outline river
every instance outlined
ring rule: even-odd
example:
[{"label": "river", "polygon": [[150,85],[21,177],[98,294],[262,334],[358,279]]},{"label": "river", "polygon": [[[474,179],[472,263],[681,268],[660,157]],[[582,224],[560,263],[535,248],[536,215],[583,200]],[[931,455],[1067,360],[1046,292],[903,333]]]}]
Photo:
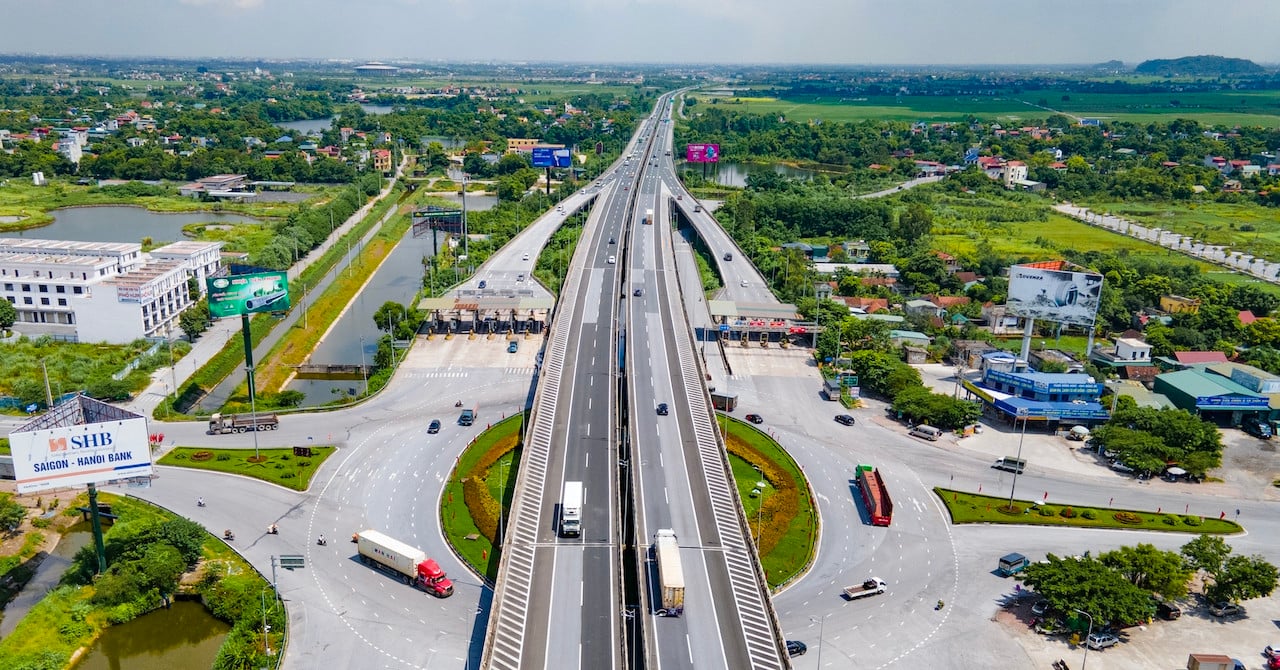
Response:
[{"label": "river", "polygon": [[156,243],[185,240],[182,230],[186,224],[211,222],[224,224],[259,223],[257,219],[237,214],[213,212],[155,213],[140,206],[103,206],[63,208],[52,211],[53,222],[46,226],[20,231],[0,233],[0,237],[105,242],[141,242],[142,238],[149,237]]},{"label": "river", "polygon": [[[331,115],[331,116],[319,119],[301,120],[274,123],[276,126],[292,130],[299,134],[306,135],[312,132],[322,132],[331,128],[333,122],[339,115]],[[361,104],[361,108],[366,114],[375,115],[387,114],[391,112],[393,107],[389,105],[383,105]]]},{"label": "river", "polygon": [[[779,164],[768,165],[723,161],[715,164],[707,164],[707,174],[711,180],[722,185],[741,188],[746,187],[746,178],[753,172],[771,171],[789,178],[800,179],[811,179],[820,173],[819,171]],[[682,163],[682,169],[698,170],[698,165]]]},{"label": "river", "polygon": [[107,628],[80,662],[75,665],[76,670],[168,670],[174,668],[198,669],[211,667],[230,629],[229,625],[213,617],[200,603],[191,601],[177,601],[170,608],[157,610],[126,623]]}]

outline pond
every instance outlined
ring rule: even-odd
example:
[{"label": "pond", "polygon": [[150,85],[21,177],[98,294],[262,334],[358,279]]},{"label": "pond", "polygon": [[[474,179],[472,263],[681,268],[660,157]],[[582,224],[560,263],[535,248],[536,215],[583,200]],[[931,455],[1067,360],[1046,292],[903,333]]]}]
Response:
[{"label": "pond", "polygon": [[156,243],[186,240],[182,232],[183,226],[191,223],[212,222],[227,224],[244,223],[260,223],[257,219],[241,215],[215,212],[155,213],[140,206],[103,206],[62,208],[52,211],[53,222],[46,226],[20,231],[0,233],[0,237],[105,242],[141,242],[143,237],[151,237]]},{"label": "pond", "polygon": [[[314,132],[323,132],[331,128],[333,120],[338,118],[338,114],[319,119],[301,120],[274,123],[276,126],[289,129],[304,135]],[[381,105],[361,104],[361,108],[366,114],[379,115],[390,113],[394,108],[389,105]]]},{"label": "pond", "polygon": [[229,625],[213,617],[200,603],[192,601],[177,601],[169,608],[155,611],[129,622],[107,628],[90,650],[76,666],[76,670],[116,670],[123,667],[132,670],[168,670],[172,668],[210,668],[230,629]]},{"label": "pond", "polygon": [[[707,171],[708,177],[720,185],[742,188],[746,186],[746,179],[753,172],[771,171],[789,178],[802,179],[811,179],[821,171],[799,168],[778,164],[770,165],[742,163],[727,161],[723,161],[715,164],[708,164]],[[699,170],[697,165],[682,163],[682,169]]]}]

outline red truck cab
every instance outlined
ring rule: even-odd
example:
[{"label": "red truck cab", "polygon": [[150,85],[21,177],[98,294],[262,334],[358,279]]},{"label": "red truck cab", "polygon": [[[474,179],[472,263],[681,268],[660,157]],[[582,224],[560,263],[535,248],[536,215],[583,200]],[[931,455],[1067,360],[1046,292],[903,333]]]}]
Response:
[{"label": "red truck cab", "polygon": [[438,597],[442,598],[451,596],[453,592],[453,584],[447,577],[445,572],[434,559],[427,559],[419,564],[417,568],[417,580],[421,588]]}]

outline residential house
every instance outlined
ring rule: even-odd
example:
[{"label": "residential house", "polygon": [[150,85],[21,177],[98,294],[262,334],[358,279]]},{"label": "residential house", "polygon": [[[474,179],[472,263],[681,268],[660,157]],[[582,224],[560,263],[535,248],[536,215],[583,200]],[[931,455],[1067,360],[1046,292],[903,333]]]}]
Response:
[{"label": "residential house", "polygon": [[934,251],[933,254],[943,261],[948,274],[955,275],[961,268],[959,260],[953,256],[944,252],[938,251]]},{"label": "residential house", "polygon": [[1238,311],[1238,320],[1242,326],[1246,326],[1254,322],[1258,319],[1251,311],[1247,310]]},{"label": "residential house", "polygon": [[892,329],[889,334],[890,340],[896,344],[923,347],[928,347],[932,340],[926,334],[915,331]]},{"label": "residential house", "polygon": [[147,142],[146,138],[138,137],[131,137],[126,139],[126,143],[129,147],[134,148],[144,146]]},{"label": "residential house", "polygon": [[1006,188],[1012,188],[1015,184],[1026,181],[1028,176],[1028,166],[1024,162],[1015,160],[1007,162],[1004,166],[1002,177]]},{"label": "residential house", "polygon": [[1232,169],[1227,159],[1221,156],[1206,156],[1203,163],[1204,167],[1212,167],[1224,174],[1229,174]]},{"label": "residential house", "polygon": [[506,153],[520,153],[531,154],[534,146],[541,145],[541,139],[525,138],[509,138],[507,141],[507,148]]},{"label": "residential house", "polygon": [[932,318],[937,317],[941,317],[945,315],[945,310],[933,302],[923,299],[908,300],[905,304],[905,310],[908,315]]},{"label": "residential house", "polygon": [[835,299],[842,302],[851,310],[860,310],[861,313],[868,314],[889,310],[889,300],[884,298],[851,297],[844,296],[835,298]]},{"label": "residential house", "polygon": [[373,169],[378,172],[387,173],[392,172],[392,152],[388,149],[377,149],[372,152],[373,162]]}]

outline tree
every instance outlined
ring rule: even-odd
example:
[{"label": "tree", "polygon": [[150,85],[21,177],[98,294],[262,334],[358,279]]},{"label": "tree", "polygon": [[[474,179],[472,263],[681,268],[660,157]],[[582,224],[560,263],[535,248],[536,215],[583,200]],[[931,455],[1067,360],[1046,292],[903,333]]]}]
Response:
[{"label": "tree", "polygon": [[0,300],[0,330],[9,330],[16,323],[18,315],[15,306],[6,300]]},{"label": "tree", "polygon": [[1214,583],[1205,590],[1211,600],[1217,601],[1222,600],[1236,602],[1270,595],[1275,590],[1280,574],[1275,566],[1266,561],[1262,556],[1229,556],[1225,560],[1220,571],[1214,575]]},{"label": "tree", "polygon": [[179,314],[179,326],[189,341],[192,341],[205,331],[208,327],[210,317],[207,300],[203,298]]},{"label": "tree", "polygon": [[373,321],[378,329],[384,331],[390,331],[395,324],[406,321],[408,309],[405,306],[393,301],[387,301],[373,314]]},{"label": "tree", "polygon": [[920,204],[914,203],[898,216],[898,237],[910,244],[920,240],[931,232],[933,220],[931,213]]},{"label": "tree", "polygon": [[1034,563],[1028,566],[1023,573],[1024,582],[1045,598],[1054,609],[1063,612],[1070,612],[1077,608],[1086,612],[1098,623],[1130,624],[1147,619],[1154,613],[1150,592],[1133,584],[1118,572],[1103,565],[1094,558],[1062,558],[1048,553],[1046,563]]},{"label": "tree", "polygon": [[1118,460],[1140,472],[1161,472],[1164,468],[1168,451],[1160,438],[1143,431],[1134,430],[1123,426],[1107,424],[1094,430],[1093,439],[1117,455]]},{"label": "tree", "polygon": [[185,518],[175,518],[161,524],[156,534],[157,538],[177,550],[187,567],[194,567],[201,555],[201,548],[207,533],[200,524]]},{"label": "tree", "polygon": [[1105,566],[1118,572],[1136,586],[1159,594],[1167,599],[1178,599],[1186,595],[1187,585],[1193,574],[1180,554],[1176,552],[1160,550],[1150,544],[1140,544],[1135,547],[1123,546],[1115,550],[1101,554],[1098,560]]},{"label": "tree", "polygon": [[12,498],[7,497],[2,501],[0,501],[0,528],[3,528],[6,533],[12,534],[20,525],[26,515],[26,508],[22,505],[14,501]]},{"label": "tree", "polygon": [[1180,547],[1180,553],[1185,559],[1188,567],[1194,570],[1201,570],[1212,574],[1220,571],[1225,560],[1232,550],[1222,537],[1203,534]]},{"label": "tree", "polygon": [[973,402],[956,399],[949,395],[934,393],[924,386],[907,388],[899,392],[893,401],[892,408],[902,416],[918,422],[926,423],[944,429],[953,430],[975,422],[981,413],[981,407]]}]

